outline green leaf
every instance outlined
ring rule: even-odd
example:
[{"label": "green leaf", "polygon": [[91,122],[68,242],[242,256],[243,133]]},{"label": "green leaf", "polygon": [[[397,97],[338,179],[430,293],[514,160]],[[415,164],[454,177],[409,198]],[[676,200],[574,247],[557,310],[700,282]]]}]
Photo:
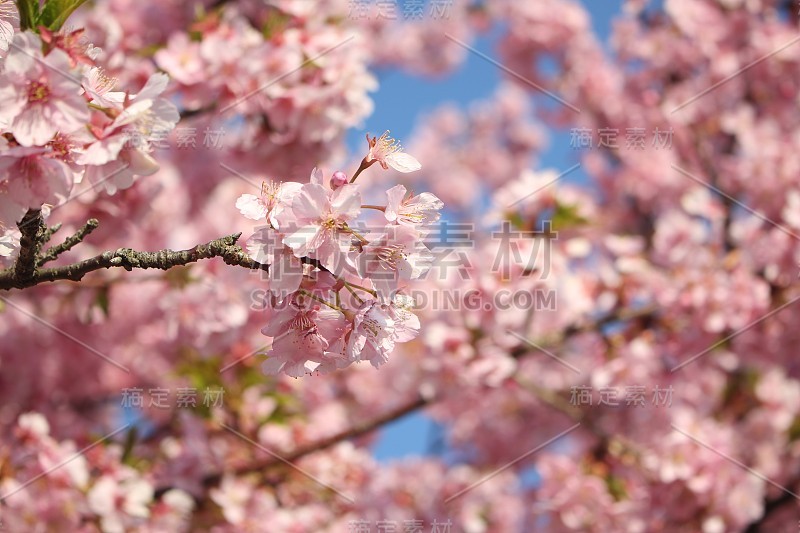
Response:
[{"label": "green leaf", "polygon": [[586,224],[588,221],[579,214],[579,210],[577,205],[565,204],[557,201],[551,220],[552,227],[555,231],[571,228],[577,226]]},{"label": "green leaf", "polygon": [[192,283],[199,281],[200,278],[192,276],[192,272],[191,265],[181,266],[175,267],[165,272],[164,278],[171,287],[178,289],[182,289]]},{"label": "green leaf", "polygon": [[133,449],[138,439],[138,432],[137,427],[133,426],[127,433],[124,445],[123,450],[121,462],[129,465],[132,458]]},{"label": "green leaf", "polygon": [[101,310],[106,318],[110,317],[109,316],[109,287],[105,286],[98,289],[95,299],[95,303]]},{"label": "green leaf", "polygon": [[281,33],[287,26],[291,19],[289,16],[279,11],[274,11],[269,13],[262,27],[262,34],[265,39],[268,40],[277,34]]},{"label": "green leaf", "polygon": [[39,17],[39,4],[38,0],[15,0],[19,12],[20,18],[20,30],[23,31],[29,29],[35,29],[38,17]]},{"label": "green leaf", "polygon": [[38,19],[37,23],[44,26],[53,31],[58,31],[63,25],[71,14],[87,0],[47,0]]},{"label": "green leaf", "polygon": [[615,501],[619,501],[623,500],[627,498],[627,493],[623,479],[612,474],[605,478],[607,489],[614,499]]}]

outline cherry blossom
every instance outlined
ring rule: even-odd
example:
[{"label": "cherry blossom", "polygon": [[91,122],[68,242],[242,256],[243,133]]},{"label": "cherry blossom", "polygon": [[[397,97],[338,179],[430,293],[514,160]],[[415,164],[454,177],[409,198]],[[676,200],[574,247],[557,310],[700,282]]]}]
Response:
[{"label": "cherry blossom", "polygon": [[67,198],[74,184],[76,176],[70,167],[64,162],[55,157],[49,147],[27,147],[18,146],[0,151],[0,187],[5,193],[0,203],[0,223],[9,227],[18,222],[29,208],[37,208],[46,203],[56,205]]},{"label": "cherry blossom", "polygon": [[261,365],[266,374],[276,374],[282,371],[292,377],[299,377],[312,372],[325,360],[325,354],[329,345],[328,341],[322,332],[335,326],[335,322],[342,322],[343,314],[331,309],[320,310],[319,307],[307,309],[293,302],[277,312],[268,325],[261,332],[273,338],[272,349],[267,354],[267,360]]},{"label": "cherry blossom", "polygon": [[392,168],[400,172],[407,173],[419,170],[421,167],[420,163],[412,156],[402,151],[402,148],[398,142],[389,136],[389,132],[385,131],[379,138],[366,136],[369,146],[369,152],[365,158],[367,164],[378,162],[385,169]]},{"label": "cherry blossom", "polygon": [[318,183],[309,183],[302,186],[299,193],[292,204],[292,210],[281,224],[289,227],[292,232],[285,237],[283,242],[293,250],[296,256],[300,257],[312,255],[330,269],[336,269],[342,255],[349,250],[352,232],[346,224],[361,213],[361,196],[357,185],[349,184],[331,192]]},{"label": "cherry blossom", "polygon": [[422,241],[420,233],[411,227],[388,225],[383,234],[375,238],[369,239],[369,244],[364,245],[362,251],[353,260],[361,277],[372,281],[380,295],[385,297],[396,294],[399,285],[421,277],[430,267],[433,260],[432,254]]},{"label": "cherry blossom", "polygon": [[20,144],[27,147],[46,144],[59,130],[68,133],[78,129],[88,121],[89,111],[81,95],[81,88],[69,63],[67,55],[60,49],[52,50],[45,58],[41,50],[41,42],[38,36],[28,31],[14,35],[8,56],[4,59],[4,69],[0,81],[0,122],[9,124],[8,130]]},{"label": "cherry blossom", "polygon": [[293,198],[300,193],[302,184],[295,182],[264,182],[262,186],[261,195],[257,197],[250,194],[244,194],[236,201],[236,206],[245,217],[255,220],[265,219],[275,228],[279,227],[278,217],[285,210],[291,208]]},{"label": "cherry blossom", "polygon": [[425,193],[415,196],[407,192],[406,186],[396,185],[387,191],[388,204],[384,212],[388,221],[411,226],[429,225],[438,221],[441,215],[439,212],[445,204],[431,193]]},{"label": "cherry blossom", "polygon": [[[391,3],[292,0],[219,2],[101,0],[86,3],[63,23],[48,19],[63,2],[0,2],[0,288],[0,465],[0,522],[7,531],[331,531],[420,529],[424,531],[780,531],[796,525],[800,469],[797,446],[800,386],[797,271],[800,263],[797,111],[800,67],[796,52],[797,14],[789,2],[686,0],[624,2],[611,24],[576,0],[513,1],[397,3],[396,17],[384,16]],[[432,75],[459,84],[474,74],[474,60],[503,78],[484,99],[425,106],[404,142],[412,158],[386,133],[358,149],[350,143],[378,103],[383,108],[400,71],[423,85]],[[431,425],[432,443],[422,457],[375,458],[398,419]],[[589,130],[592,147],[570,146],[572,133]],[[407,98],[387,103],[412,116],[419,106]],[[645,143],[625,142],[643,128]],[[224,393],[222,401],[205,400],[213,389]],[[39,9],[18,16],[16,4]],[[598,139],[617,131],[616,145]],[[671,143],[652,142],[656,131]]]},{"label": "cherry blossom", "polygon": [[288,295],[294,293],[300,286],[305,274],[304,264],[293,253],[292,249],[283,243],[283,238],[277,231],[270,227],[263,227],[258,230],[247,240],[246,248],[251,258],[260,263],[270,266],[267,274],[268,290],[282,300]]},{"label": "cherry blossom", "polygon": [[18,12],[12,0],[3,0],[0,4],[0,53],[7,52],[12,41],[15,32],[18,31]]}]

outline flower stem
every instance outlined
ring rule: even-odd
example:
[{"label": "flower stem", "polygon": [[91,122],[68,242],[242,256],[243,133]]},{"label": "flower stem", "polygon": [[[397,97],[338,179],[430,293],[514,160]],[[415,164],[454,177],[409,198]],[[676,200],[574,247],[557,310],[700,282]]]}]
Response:
[{"label": "flower stem", "polygon": [[359,241],[363,244],[369,244],[369,241],[363,236],[351,228],[347,227],[349,228],[346,228],[348,232],[354,236],[359,239]]},{"label": "flower stem", "polygon": [[344,282],[344,286],[353,296],[358,302],[359,304],[363,304],[364,300],[361,298],[359,296],[351,286],[348,282]]},{"label": "flower stem", "polygon": [[360,285],[344,281],[345,286],[353,287],[354,288],[359,289],[370,294],[374,297],[377,297],[377,291],[364,287]]},{"label": "flower stem", "polygon": [[353,175],[350,181],[351,184],[355,182],[357,178],[360,174],[362,172],[371,166],[376,160],[373,160],[368,162],[366,156],[361,162],[359,167]]}]

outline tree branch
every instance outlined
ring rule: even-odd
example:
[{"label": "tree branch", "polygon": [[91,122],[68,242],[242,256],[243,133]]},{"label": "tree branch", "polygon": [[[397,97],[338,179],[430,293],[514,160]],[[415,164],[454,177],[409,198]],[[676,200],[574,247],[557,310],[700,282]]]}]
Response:
[{"label": "tree branch", "polygon": [[[263,459],[242,464],[222,471],[210,473],[203,477],[203,485],[212,486],[219,482],[224,474],[228,473],[240,475],[265,469],[277,464],[283,464],[287,461],[292,462],[312,453],[325,449],[345,440],[362,436],[389,422],[396,420],[428,405],[433,402],[421,396],[418,396],[412,400],[379,416],[354,425],[345,430],[322,439],[307,444],[285,454],[281,454],[282,460],[272,456]],[[171,487],[164,487],[157,490],[157,495],[166,492]]]},{"label": "tree branch", "polygon": [[51,247],[43,254],[39,258],[37,262],[38,267],[50,261],[54,260],[61,254],[69,250],[78,244],[100,225],[97,219],[92,218],[85,223],[78,231],[66,239],[63,243]]},{"label": "tree branch", "polygon": [[774,512],[793,502],[796,499],[794,495],[784,490],[780,495],[773,499],[765,499],[764,511],[761,517],[749,525],[744,531],[746,533],[756,533],[760,532]]},{"label": "tree branch", "polygon": [[13,278],[23,284],[29,282],[33,277],[36,271],[37,261],[38,256],[41,245],[47,232],[42,215],[41,210],[37,209],[29,209],[18,224],[18,227],[21,233],[19,255],[13,267]]},{"label": "tree branch", "polygon": [[[94,257],[73,264],[62,266],[36,269],[38,246],[30,235],[22,245],[20,256],[14,269],[0,270],[0,290],[20,289],[30,287],[41,283],[61,280],[80,281],[86,274],[98,270],[120,267],[127,270],[152,268],[164,270],[210,258],[221,257],[227,264],[241,266],[246,268],[268,270],[268,265],[264,265],[252,260],[236,243],[241,234],[237,233],[201,244],[187,250],[175,251],[167,249],[154,252],[145,252],[124,248],[113,251],[107,251]],[[37,232],[43,231],[44,224],[38,226]],[[30,226],[25,226],[28,231]]]},{"label": "tree branch", "polygon": [[61,223],[58,223],[53,226],[48,228],[45,232],[42,239],[42,245],[47,244],[55,233],[61,229],[62,225]]}]

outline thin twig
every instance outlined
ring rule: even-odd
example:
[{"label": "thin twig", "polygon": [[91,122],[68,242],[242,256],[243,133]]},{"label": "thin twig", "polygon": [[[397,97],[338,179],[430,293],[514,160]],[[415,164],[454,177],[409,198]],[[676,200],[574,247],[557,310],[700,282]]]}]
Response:
[{"label": "thin twig", "polygon": [[70,236],[62,243],[51,247],[43,254],[42,254],[37,262],[38,267],[50,261],[54,260],[61,254],[69,250],[78,244],[98,227],[99,223],[97,219],[92,218],[85,223],[80,229]]},{"label": "thin twig", "polygon": [[61,229],[62,225],[61,223],[58,223],[53,226],[49,227],[45,232],[42,239],[42,245],[47,244],[55,233]]}]

